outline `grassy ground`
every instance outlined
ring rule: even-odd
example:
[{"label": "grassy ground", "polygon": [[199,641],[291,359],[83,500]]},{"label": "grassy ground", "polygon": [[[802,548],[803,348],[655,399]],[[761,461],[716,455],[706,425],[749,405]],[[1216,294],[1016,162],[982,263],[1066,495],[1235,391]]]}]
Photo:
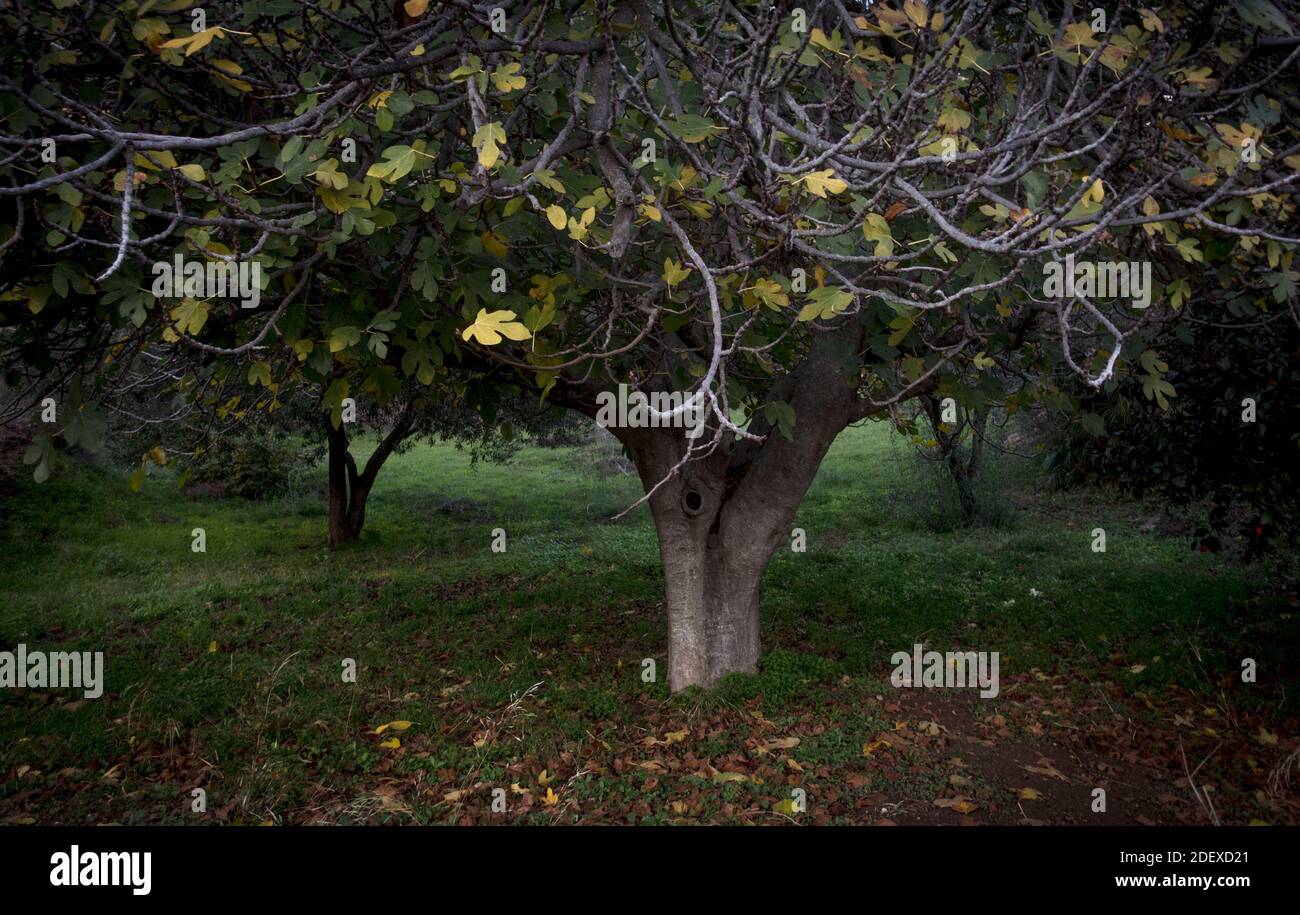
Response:
[{"label": "grassy ground", "polygon": [[[663,684],[642,682],[643,658],[667,669],[661,576],[654,533],[645,509],[621,523],[607,520],[640,494],[634,477],[600,472],[595,449],[524,449],[509,466],[477,466],[451,446],[421,447],[390,460],[375,488],[364,542],[333,553],[322,547],[325,516],[318,472],[288,498],[268,503],[189,499],[161,476],[132,494],[124,476],[80,468],[40,486],[25,482],[0,507],[0,648],[104,651],[107,686],[102,699],[49,690],[0,690],[0,821],[58,823],[644,822],[1055,823],[1300,822],[1294,786],[1267,776],[1297,747],[1295,596],[1273,569],[1246,568],[1139,529],[1152,512],[1044,488],[1028,466],[1000,470],[987,502],[1002,523],[935,533],[919,521],[935,484],[915,471],[908,444],[880,424],[847,431],[834,446],[795,522],[807,532],[807,553],[780,552],[765,577],[762,669],[708,692],[669,697]],[[913,646],[1000,652],[1002,695],[981,701],[969,691],[892,689],[890,655]],[[1258,662],[1258,683],[1241,683],[1241,660]],[[205,529],[207,553],[191,552],[191,531]],[[1091,551],[1093,528],[1106,529],[1107,552]],[[508,532],[505,553],[490,550],[494,528]],[[355,658],[358,682],[342,683],[342,663]],[[192,810],[192,789],[205,789],[207,811]],[[503,789],[507,813],[492,810],[495,788]]]}]

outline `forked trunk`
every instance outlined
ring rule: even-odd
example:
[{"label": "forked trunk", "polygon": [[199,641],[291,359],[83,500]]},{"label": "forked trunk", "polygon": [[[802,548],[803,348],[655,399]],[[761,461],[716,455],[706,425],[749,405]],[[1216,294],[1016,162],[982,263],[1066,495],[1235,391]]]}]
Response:
[{"label": "forked trunk", "polygon": [[387,458],[400,443],[412,433],[414,420],[413,408],[407,405],[359,473],[349,449],[349,440],[345,427],[341,423],[336,429],[327,419],[326,430],[328,445],[328,499],[329,505],[328,542],[331,547],[358,540],[364,528],[368,498],[379,472]]},{"label": "forked trunk", "polygon": [[341,424],[339,428],[327,427],[328,455],[328,500],[329,506],[328,529],[328,545],[336,547],[359,536],[359,529],[349,524],[349,512],[353,501],[350,497],[349,477],[355,478],[355,468],[348,450],[348,438]]},{"label": "forked trunk", "polygon": [[681,429],[614,429],[635,457],[655,522],[664,570],[668,623],[668,682],[672,692],[694,685],[710,686],[730,672],[754,673],[760,657],[760,596],[763,573],[776,550],[790,543],[791,525],[800,504],[834,438],[851,418],[852,390],[837,373],[834,365],[815,361],[805,367],[799,382],[781,390],[798,414],[799,433],[792,442],[758,416],[749,427],[763,442],[740,441],[681,465],[688,442]]}]

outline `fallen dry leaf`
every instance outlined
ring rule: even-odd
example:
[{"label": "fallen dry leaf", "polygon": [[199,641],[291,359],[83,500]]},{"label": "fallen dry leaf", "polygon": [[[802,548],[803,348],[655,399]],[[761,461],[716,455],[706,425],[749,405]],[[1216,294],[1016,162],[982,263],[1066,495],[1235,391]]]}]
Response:
[{"label": "fallen dry leaf", "polygon": [[933,802],[936,807],[947,809],[951,809],[963,814],[968,814],[976,809],[977,805],[964,796],[959,796],[955,798],[941,798],[937,799]]}]

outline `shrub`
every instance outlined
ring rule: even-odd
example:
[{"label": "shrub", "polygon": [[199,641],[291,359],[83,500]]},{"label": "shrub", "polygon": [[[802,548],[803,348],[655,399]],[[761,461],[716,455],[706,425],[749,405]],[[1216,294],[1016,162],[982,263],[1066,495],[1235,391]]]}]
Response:
[{"label": "shrub", "polygon": [[185,480],[185,489],[194,494],[235,497],[253,500],[273,498],[285,494],[296,477],[309,469],[309,461],[299,446],[291,440],[262,434],[251,434],[221,440],[214,444],[193,463]]}]

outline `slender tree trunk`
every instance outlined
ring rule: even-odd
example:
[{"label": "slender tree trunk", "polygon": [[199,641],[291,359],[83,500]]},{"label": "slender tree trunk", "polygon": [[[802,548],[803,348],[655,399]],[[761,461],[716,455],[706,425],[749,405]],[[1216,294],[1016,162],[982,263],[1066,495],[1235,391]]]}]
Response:
[{"label": "slender tree trunk", "polygon": [[957,489],[960,508],[965,519],[970,520],[976,515],[978,507],[971,479],[962,455],[959,443],[954,435],[946,444],[946,462]]},{"label": "slender tree trunk", "polygon": [[327,421],[328,461],[328,499],[329,507],[328,530],[328,543],[330,547],[336,547],[351,539],[348,523],[349,508],[348,465],[350,458],[348,451],[348,438],[342,423],[336,430]]},{"label": "slender tree trunk", "polygon": [[[987,410],[966,411],[954,430],[944,431],[940,413],[941,403],[937,397],[928,394],[923,400],[925,409],[939,446],[940,451],[957,491],[960,509],[964,518],[969,521],[978,513],[978,503],[973,483],[978,466],[987,418]],[[967,425],[971,426],[972,434],[969,450],[964,450],[961,442],[962,434]]]},{"label": "slender tree trunk", "polygon": [[328,485],[329,499],[328,543],[332,547],[358,540],[364,528],[368,498],[380,470],[395,448],[412,433],[414,426],[414,407],[408,403],[360,472],[350,452],[348,435],[343,424],[336,428],[326,419],[326,429],[328,444]]}]

